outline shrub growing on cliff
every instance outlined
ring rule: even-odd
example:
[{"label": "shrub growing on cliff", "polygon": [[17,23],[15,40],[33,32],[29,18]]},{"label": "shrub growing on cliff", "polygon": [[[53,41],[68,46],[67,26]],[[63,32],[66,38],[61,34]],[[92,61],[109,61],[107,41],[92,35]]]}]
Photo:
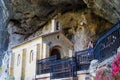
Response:
[{"label": "shrub growing on cliff", "polygon": [[120,53],[118,54],[117,54],[113,61],[112,66],[112,75],[114,79],[115,80],[120,80]]}]

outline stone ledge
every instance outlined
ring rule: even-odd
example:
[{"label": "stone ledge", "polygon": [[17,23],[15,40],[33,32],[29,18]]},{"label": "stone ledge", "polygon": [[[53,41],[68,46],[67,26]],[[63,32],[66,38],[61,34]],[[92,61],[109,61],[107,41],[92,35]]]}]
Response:
[{"label": "stone ledge", "polygon": [[82,71],[77,71],[77,75],[84,74],[89,74],[89,70],[80,70]]},{"label": "stone ledge", "polygon": [[50,73],[48,73],[46,74],[36,75],[36,78],[40,78],[38,79],[43,78],[49,78],[50,77]]},{"label": "stone ledge", "polygon": [[78,78],[76,77],[67,77],[69,78],[65,78],[53,79],[51,80],[78,80]]}]

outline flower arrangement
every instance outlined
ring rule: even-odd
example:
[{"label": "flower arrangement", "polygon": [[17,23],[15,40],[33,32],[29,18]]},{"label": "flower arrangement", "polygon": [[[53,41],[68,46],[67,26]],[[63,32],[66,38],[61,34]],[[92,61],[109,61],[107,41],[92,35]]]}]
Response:
[{"label": "flower arrangement", "polygon": [[94,80],[113,80],[112,75],[110,72],[110,70],[109,72],[107,68],[101,68],[96,71],[96,75]]},{"label": "flower arrangement", "polygon": [[114,59],[112,65],[112,75],[114,79],[115,80],[120,80],[120,53],[118,53]]}]

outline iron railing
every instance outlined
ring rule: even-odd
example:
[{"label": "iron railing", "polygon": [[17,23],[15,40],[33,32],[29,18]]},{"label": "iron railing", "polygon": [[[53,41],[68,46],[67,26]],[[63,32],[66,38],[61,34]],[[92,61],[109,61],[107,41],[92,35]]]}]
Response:
[{"label": "iron railing", "polygon": [[114,55],[115,53],[116,55],[117,49],[120,45],[120,22],[117,24],[103,35],[98,39],[96,44],[94,48],[88,49],[81,51],[76,52],[75,58],[72,57],[70,58],[60,60],[56,60],[56,57],[55,56],[47,58],[42,60],[38,60],[37,63],[38,64],[37,67],[37,74],[44,74],[50,72],[51,76],[51,79],[65,78],[68,77],[76,77],[77,75],[77,71],[82,70],[87,70],[89,67],[91,60],[95,59],[99,59],[97,60],[102,61]]},{"label": "iron railing", "polygon": [[50,73],[50,64],[54,61],[56,60],[56,56],[54,56],[40,60],[37,61],[37,75],[42,74]]},{"label": "iron railing", "polygon": [[98,59],[100,62],[112,56],[117,53],[117,50],[120,45],[120,22],[118,23],[106,32],[99,38],[94,48],[94,51],[95,59]]},{"label": "iron railing", "polygon": [[89,49],[87,49],[82,51],[76,52],[77,66],[77,70],[87,70],[89,67],[91,60],[95,59],[94,58],[93,52],[93,48]]},{"label": "iron railing", "polygon": [[70,58],[65,59],[52,62],[51,67],[51,79],[65,78],[70,77],[76,77],[77,76],[76,69],[76,63],[75,58],[72,57]]}]

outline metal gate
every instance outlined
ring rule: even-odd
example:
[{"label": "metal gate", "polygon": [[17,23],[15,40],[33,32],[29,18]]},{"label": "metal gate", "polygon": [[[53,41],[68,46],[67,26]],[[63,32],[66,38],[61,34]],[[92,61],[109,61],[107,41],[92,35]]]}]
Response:
[{"label": "metal gate", "polygon": [[51,67],[51,79],[65,78],[70,77],[76,77],[77,76],[76,67],[76,63],[77,65],[75,58],[71,57],[69,58],[60,60],[52,62]]},{"label": "metal gate", "polygon": [[56,61],[56,56],[54,56],[40,60],[37,61],[37,75],[41,74],[50,73],[50,64],[54,61]]}]

